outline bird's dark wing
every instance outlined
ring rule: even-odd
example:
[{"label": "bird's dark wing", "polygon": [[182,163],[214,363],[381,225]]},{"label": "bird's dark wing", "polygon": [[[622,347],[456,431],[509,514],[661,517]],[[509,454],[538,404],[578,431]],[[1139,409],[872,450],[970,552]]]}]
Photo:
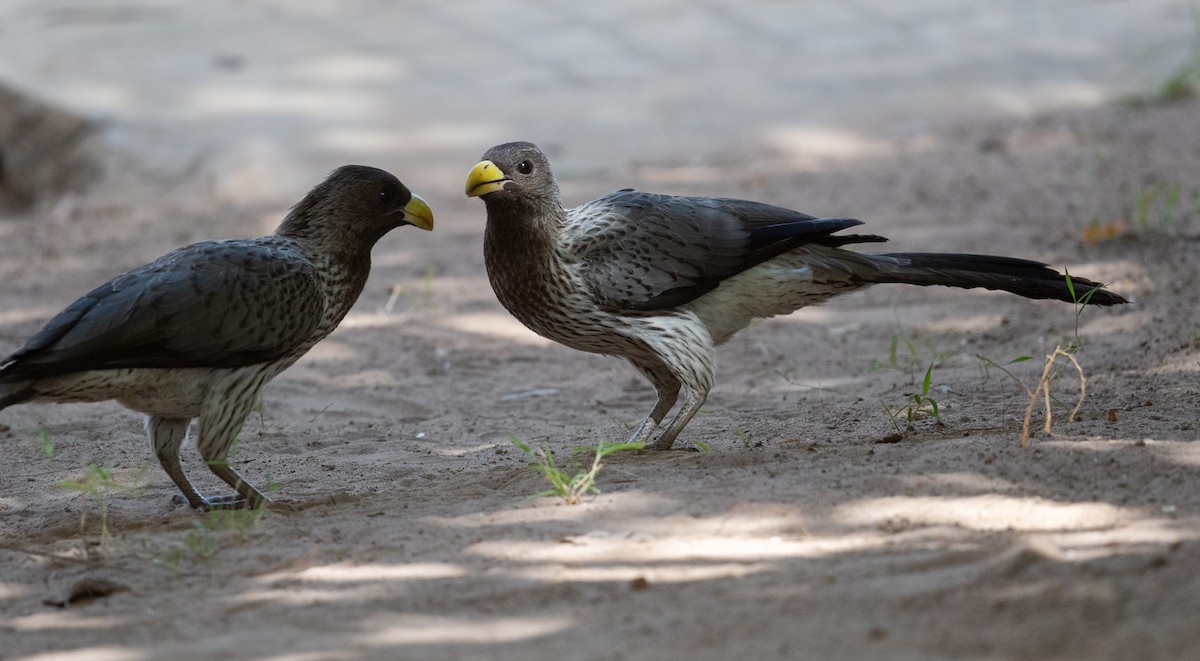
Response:
[{"label": "bird's dark wing", "polygon": [[886,240],[880,237],[855,235],[831,236],[836,232],[862,223],[852,218],[816,218],[802,213],[762,203],[734,199],[670,196],[622,190],[570,210],[564,237],[596,302],[611,308],[644,311],[663,309],[684,304],[717,287],[722,280],[807,242],[835,246],[851,243]]},{"label": "bird's dark wing", "polygon": [[0,365],[0,382],[12,382],[94,369],[121,368],[236,367],[277,359],[291,352],[310,337],[322,315],[324,304],[315,267],[291,247],[261,240],[204,242],[181,248],[149,264],[119,276],[81,297],[51,320],[19,350]]}]

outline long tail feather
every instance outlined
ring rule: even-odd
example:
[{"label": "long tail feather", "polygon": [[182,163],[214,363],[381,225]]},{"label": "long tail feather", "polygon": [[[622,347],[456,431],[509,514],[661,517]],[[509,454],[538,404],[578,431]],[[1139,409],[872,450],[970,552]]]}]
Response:
[{"label": "long tail feather", "polygon": [[1102,284],[1071,275],[1069,285],[1066,276],[1040,262],[1007,257],[967,254],[917,253],[864,254],[879,267],[872,281],[882,283],[902,283],[920,285],[937,285],[967,288],[982,288],[1005,291],[1032,299],[1050,299],[1106,306],[1128,303],[1126,299],[1103,288]]}]

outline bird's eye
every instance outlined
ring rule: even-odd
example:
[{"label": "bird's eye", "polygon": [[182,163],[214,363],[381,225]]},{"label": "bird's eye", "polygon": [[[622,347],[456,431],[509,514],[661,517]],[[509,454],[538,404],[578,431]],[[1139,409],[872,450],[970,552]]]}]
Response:
[{"label": "bird's eye", "polygon": [[379,193],[379,200],[383,203],[387,203],[391,202],[394,196],[394,192],[390,189],[382,189]]},{"label": "bird's eye", "polygon": [[522,160],[517,166],[517,171],[522,174],[527,175],[531,173],[534,168],[533,163],[529,160]]}]

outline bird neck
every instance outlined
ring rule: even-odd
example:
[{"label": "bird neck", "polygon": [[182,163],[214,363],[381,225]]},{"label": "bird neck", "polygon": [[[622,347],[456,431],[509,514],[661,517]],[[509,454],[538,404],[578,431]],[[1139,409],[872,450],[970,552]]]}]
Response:
[{"label": "bird neck", "polygon": [[304,256],[314,267],[319,276],[325,303],[323,314],[314,335],[313,344],[333,330],[346,315],[363,290],[371,268],[370,247],[364,248],[353,241],[342,241],[318,233],[294,235],[284,234],[282,226],[277,235],[290,244],[292,249]]},{"label": "bird neck", "polygon": [[329,211],[316,207],[302,207],[298,205],[288,215],[274,233],[296,242],[307,256],[315,262],[319,261],[331,268],[343,268],[353,270],[370,270],[370,250],[381,236],[366,236],[363,232],[355,230],[355,223],[348,222],[332,223],[318,216]]},{"label": "bird neck", "polygon": [[527,209],[514,214],[512,209],[489,206],[484,245],[485,264],[492,287],[501,303],[522,321],[531,322],[524,313],[527,307],[546,304],[560,294],[551,286],[565,268],[558,246],[566,216],[561,208],[530,213]]},{"label": "bird neck", "polygon": [[489,204],[485,232],[485,257],[495,260],[502,259],[506,261],[506,268],[520,268],[524,265],[533,268],[546,265],[547,260],[553,259],[566,220],[565,213],[559,205],[547,205],[541,206],[530,204],[525,201],[506,201],[502,204]]},{"label": "bird neck", "polygon": [[370,250],[365,250],[326,250],[310,258],[320,264],[326,276],[326,287],[330,294],[338,293],[346,298],[345,305],[340,314],[345,314],[364,288],[371,267]]}]

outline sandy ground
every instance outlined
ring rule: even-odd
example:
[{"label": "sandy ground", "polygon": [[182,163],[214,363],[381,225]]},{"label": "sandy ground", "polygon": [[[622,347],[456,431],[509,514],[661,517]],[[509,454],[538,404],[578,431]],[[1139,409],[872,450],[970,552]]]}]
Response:
[{"label": "sandy ground", "polygon": [[[1143,54],[1187,30],[1171,3],[1048,3],[974,11],[931,1],[894,16],[875,3],[856,4],[871,20],[826,8],[795,29],[815,41],[805,51],[786,36],[787,2],[743,14],[710,3],[681,19],[688,31],[604,33],[638,10],[540,21],[536,3],[493,14],[481,2],[407,6],[410,14],[377,21],[366,2],[339,13],[320,3],[300,15],[268,2],[248,7],[67,3],[8,5],[0,37],[6,80],[71,112],[56,116],[19,98],[0,109],[40,120],[17,132],[1,120],[0,353],[6,354],[88,287],[188,241],[269,231],[288,205],[340,161],[389,167],[435,207],[437,231],[398,230],[379,244],[369,287],[340,329],[266,389],[263,409],[243,429],[236,462],[249,479],[301,504],[267,512],[198,514],[172,502],[173,487],[147,451],[139,416],[113,404],[16,406],[0,415],[0,660],[531,658],[843,658],[848,659],[1189,658],[1200,643],[1194,615],[1200,607],[1200,393],[1200,101],[1127,108],[1110,100],[1136,86],[1106,42]],[[748,197],[822,214],[853,214],[893,240],[889,249],[987,252],[1036,258],[1103,282],[1135,302],[1118,310],[1085,310],[994,293],[883,286],[750,327],[722,349],[720,378],[704,410],[680,438],[695,451],[610,456],[582,505],[529,497],[546,487],[509,435],[568,458],[572,448],[620,436],[649,410],[654,393],[624,362],[547,344],[507,317],[486,286],[481,257],[482,203],[460,196],[465,172],[491,143],[531,137],[551,147],[569,203],[622,187]],[[1078,338],[1088,394],[1076,421],[1066,422],[1079,385],[1070,368],[1052,382],[1054,429],[1018,446],[1028,395],[990,359],[1025,383],[1036,383],[1044,355]],[[926,416],[899,440],[884,406],[902,407],[930,365],[943,425]],[[820,80],[772,71],[797,50],[835,68]],[[972,62],[928,45],[995,37]],[[555,37],[529,44],[491,24],[542,28]],[[734,86],[700,110],[686,110],[718,78]],[[788,120],[815,86],[824,97],[805,122]],[[634,98],[626,114],[596,101],[619,88]],[[161,59],[139,58],[122,30],[161,50]],[[221,486],[189,455],[187,470],[211,492]],[[118,590],[61,606],[73,589]],[[486,52],[520,61],[478,72]],[[92,475],[94,495],[62,485]],[[489,102],[502,88],[519,90],[508,106]],[[118,51],[110,59],[86,56],[105,42]],[[276,45],[253,51],[249,40],[263,33]],[[474,48],[436,52],[441,40]],[[905,43],[885,65],[863,69]],[[612,55],[603,68],[585,55]]]}]

